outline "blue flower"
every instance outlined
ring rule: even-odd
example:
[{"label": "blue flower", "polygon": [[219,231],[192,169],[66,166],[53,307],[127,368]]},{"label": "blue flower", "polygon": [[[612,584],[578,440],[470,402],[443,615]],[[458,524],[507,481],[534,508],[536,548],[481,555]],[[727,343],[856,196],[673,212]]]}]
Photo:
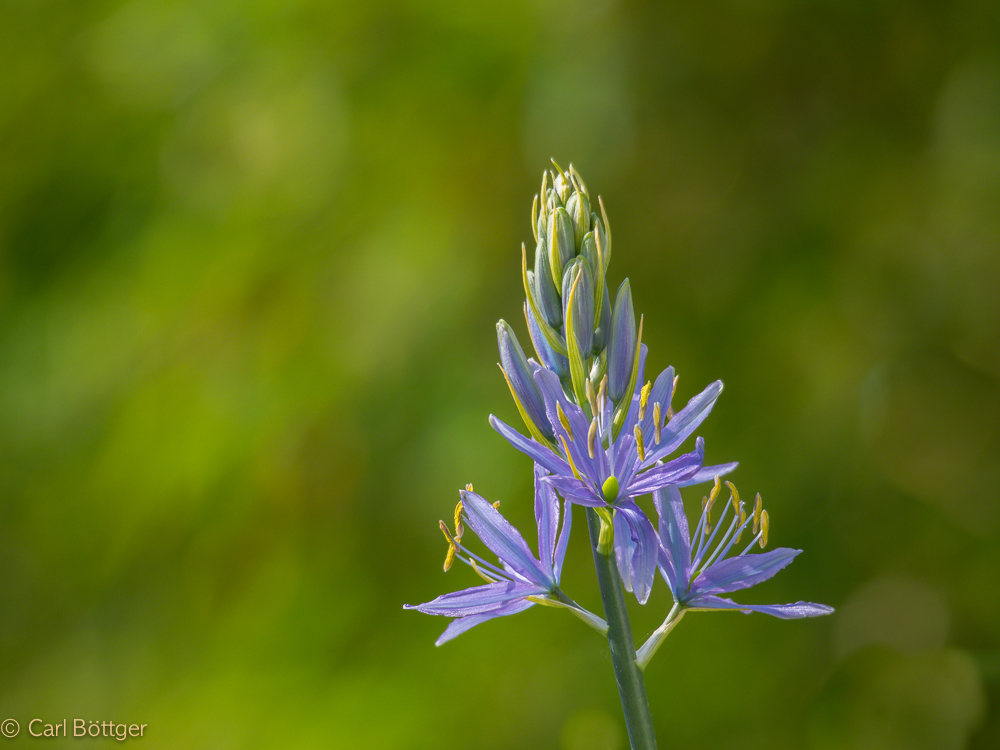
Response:
[{"label": "blue flower", "polygon": [[[454,618],[435,644],[441,645],[482,622],[523,611],[537,604],[566,608],[600,631],[606,633],[606,625],[602,619],[585,610],[567,597],[559,588],[560,574],[568,543],[572,517],[568,503],[564,503],[562,528],[559,532],[560,508],[555,491],[541,479],[545,472],[535,465],[535,512],[538,531],[539,555],[536,559],[519,531],[508,522],[493,505],[470,489],[460,491],[461,499],[455,513],[455,535],[450,534],[443,520],[441,526],[450,544],[445,571],[456,557],[472,567],[488,583],[441,596],[428,603],[403,606],[426,613]],[[462,546],[463,522],[469,526],[486,546],[498,556],[500,567],[489,562]]]},{"label": "blue flower", "polygon": [[[585,506],[614,510],[616,556],[624,584],[643,604],[648,598],[656,572],[658,542],[654,528],[633,499],[671,484],[684,486],[701,483],[734,470],[736,463],[704,467],[704,441],[698,437],[694,451],[664,462],[707,417],[723,387],[717,380],[668,420],[675,381],[673,368],[664,369],[655,382],[636,389],[618,433],[613,423],[614,404],[607,393],[606,378],[597,393],[588,389],[588,404],[592,418],[566,396],[557,374],[545,368],[537,368],[533,374],[545,404],[546,415],[561,451],[557,453],[538,441],[524,437],[491,414],[489,423],[510,443],[552,473],[544,480],[557,488],[566,499]],[[647,349],[643,344],[638,357],[637,384],[642,382]]]},{"label": "blue flower", "polygon": [[[751,587],[770,578],[793,561],[802,550],[778,548],[765,553],[748,554],[756,543],[763,549],[768,541],[769,518],[758,493],[752,515],[748,515],[736,489],[731,483],[725,482],[732,494],[716,524],[712,525],[711,517],[721,484],[717,480],[708,498],[703,499],[703,510],[692,539],[678,485],[670,485],[654,493],[654,504],[659,515],[659,536],[661,543],[658,555],[658,566],[672,593],[675,603],[663,623],[637,652],[637,663],[644,669],[666,636],[687,611],[738,610],[745,613],[760,612],[784,619],[792,619],[830,614],[835,610],[827,605],[805,602],[776,605],[753,605],[739,604],[721,595]],[[727,557],[751,522],[754,538],[737,556]],[[731,506],[734,516],[717,542],[716,537],[724,525]]]}]

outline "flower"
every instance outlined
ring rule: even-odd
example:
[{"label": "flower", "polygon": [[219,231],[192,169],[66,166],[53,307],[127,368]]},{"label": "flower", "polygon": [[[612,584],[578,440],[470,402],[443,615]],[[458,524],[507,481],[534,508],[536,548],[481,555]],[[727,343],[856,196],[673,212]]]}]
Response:
[{"label": "flower", "polygon": [[[663,459],[675,451],[709,414],[723,386],[717,380],[667,421],[675,381],[673,367],[666,368],[653,383],[635,389],[628,409],[624,414],[619,434],[614,425],[614,405],[607,393],[606,378],[596,394],[588,388],[588,404],[592,418],[566,396],[557,374],[540,366],[533,375],[543,398],[548,421],[562,450],[558,453],[534,439],[528,439],[491,414],[489,423],[510,443],[552,473],[543,479],[557,489],[569,501],[586,506],[615,511],[615,551],[624,584],[643,604],[648,598],[656,572],[658,543],[656,532],[634,499],[670,484],[681,486],[701,483],[735,469],[736,463],[704,467],[704,441],[698,437],[695,450],[664,463]],[[642,381],[647,350],[643,344],[637,354],[637,383]]]},{"label": "flower", "polygon": [[[802,602],[780,605],[752,605],[738,604],[720,595],[748,588],[770,578],[793,561],[802,550],[777,548],[765,553],[748,554],[756,543],[762,549],[766,546],[769,528],[769,518],[758,493],[753,514],[749,517],[736,489],[731,483],[725,482],[732,494],[713,529],[711,522],[711,514],[720,486],[718,480],[709,497],[703,501],[703,510],[692,541],[679,489],[674,484],[654,493],[654,501],[659,517],[659,535],[661,545],[658,562],[661,573],[671,589],[675,601],[681,608],[693,610],[718,610],[737,609],[748,613],[756,611],[787,619],[824,615],[833,612],[833,608],[820,604]],[[752,520],[754,537],[738,556],[726,557]],[[723,526],[731,506],[733,510],[733,518],[721,539],[716,543],[716,536]]]},{"label": "flower", "polygon": [[[455,535],[450,534],[445,523],[441,520],[441,526],[450,544],[444,570],[449,569],[455,556],[469,565],[488,583],[440,596],[428,603],[403,606],[429,614],[456,617],[437,640],[435,645],[441,645],[482,622],[523,611],[537,603],[566,608],[600,631],[606,632],[606,625],[602,619],[585,610],[563,594],[559,587],[560,574],[567,547],[572,517],[568,503],[564,503],[562,528],[559,532],[560,509],[557,496],[551,486],[540,480],[545,472],[535,465],[535,512],[538,531],[539,558],[535,558],[519,531],[508,522],[495,507],[469,487],[460,493],[461,498],[455,513]],[[463,522],[471,527],[484,544],[500,558],[500,567],[489,562],[462,546]]]}]

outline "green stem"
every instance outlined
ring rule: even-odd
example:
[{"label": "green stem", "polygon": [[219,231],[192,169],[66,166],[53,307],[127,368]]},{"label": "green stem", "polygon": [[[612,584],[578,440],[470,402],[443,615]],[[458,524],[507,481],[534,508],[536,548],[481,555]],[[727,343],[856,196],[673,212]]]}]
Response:
[{"label": "green stem", "polygon": [[597,576],[603,602],[608,629],[607,636],[631,746],[632,750],[656,750],[657,744],[642,673],[637,664],[634,642],[626,608],[623,590],[613,553],[606,556],[599,551],[601,520],[594,509],[588,507],[587,516]]}]

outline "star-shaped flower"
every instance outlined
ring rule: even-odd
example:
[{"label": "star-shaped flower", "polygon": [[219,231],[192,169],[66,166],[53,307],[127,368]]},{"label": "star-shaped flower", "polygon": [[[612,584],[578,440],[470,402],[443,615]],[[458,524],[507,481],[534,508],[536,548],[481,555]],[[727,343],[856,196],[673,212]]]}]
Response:
[{"label": "star-shaped flower", "polygon": [[[602,619],[585,610],[567,597],[559,588],[561,570],[567,547],[572,517],[569,504],[564,502],[562,527],[559,531],[560,511],[559,501],[552,487],[541,479],[545,470],[535,465],[535,512],[538,531],[539,556],[536,558],[518,530],[501,515],[495,506],[469,488],[460,492],[461,499],[455,514],[455,535],[450,533],[442,520],[441,526],[449,542],[449,551],[445,566],[446,571],[455,557],[470,565],[488,583],[441,596],[430,602],[418,605],[403,605],[408,609],[455,618],[437,640],[435,645],[441,645],[482,622],[522,611],[538,604],[567,608],[593,627],[604,632],[607,626]],[[468,525],[480,539],[500,559],[500,566],[488,562],[462,545],[463,523]]]},{"label": "star-shaped flower", "polygon": [[[585,506],[615,510],[615,549],[624,584],[644,603],[647,599],[655,576],[658,543],[654,528],[633,499],[670,485],[685,486],[704,482],[734,470],[736,463],[704,467],[704,442],[698,437],[694,451],[664,462],[694,431],[709,414],[723,386],[718,380],[668,419],[675,381],[673,367],[666,368],[653,383],[636,388],[628,411],[624,414],[620,430],[614,429],[613,404],[606,392],[605,379],[598,392],[587,391],[591,416],[567,397],[556,373],[538,366],[532,374],[544,401],[547,418],[561,452],[555,452],[535,439],[528,439],[491,414],[490,423],[509,442],[552,473],[544,480],[557,488],[566,499]],[[637,383],[642,382],[647,351],[643,344],[638,359]]]}]

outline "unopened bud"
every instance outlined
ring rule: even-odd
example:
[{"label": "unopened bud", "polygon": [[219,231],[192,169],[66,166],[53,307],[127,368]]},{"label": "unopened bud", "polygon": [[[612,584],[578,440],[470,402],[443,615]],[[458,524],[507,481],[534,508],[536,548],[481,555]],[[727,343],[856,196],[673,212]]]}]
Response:
[{"label": "unopened bud", "polygon": [[[566,205],[567,210],[573,220],[575,244],[576,249],[580,250],[584,237],[590,230],[590,208],[589,201],[586,196],[578,192],[574,192],[569,198]],[[596,272],[596,269],[591,269]]]},{"label": "unopened bud", "polygon": [[533,289],[537,305],[546,322],[553,328],[557,330],[562,326],[562,309],[558,290],[553,280],[553,276],[550,266],[550,260],[546,242],[544,238],[536,246],[534,269],[534,280]]},{"label": "unopened bud", "polygon": [[533,372],[513,331],[505,321],[501,320],[497,324],[498,344],[502,368],[514,396],[523,410],[523,416],[529,431],[533,428],[550,440],[555,436],[546,414],[544,400],[540,390],[533,377]]},{"label": "unopened bud", "polygon": [[560,206],[554,209],[549,216],[546,237],[553,281],[557,288],[561,285],[565,265],[576,255],[575,232],[572,219],[566,209]]},{"label": "unopened bud", "polygon": [[620,403],[624,397],[631,381],[637,342],[637,332],[629,281],[625,279],[618,290],[613,308],[610,335],[608,343],[608,361],[607,366],[609,385],[609,395],[615,404]]},{"label": "unopened bud", "polygon": [[529,334],[539,359],[546,368],[555,372],[562,380],[569,376],[569,365],[567,357],[556,352],[547,341],[527,303],[525,303],[525,312],[528,325]]},{"label": "unopened bud", "polygon": [[594,309],[593,280],[586,262],[581,258],[574,258],[566,265],[562,286],[563,318],[568,320],[567,309],[572,295],[573,300],[573,331],[566,330],[566,337],[573,335],[582,360],[586,361],[591,355],[593,344],[594,322]]}]

